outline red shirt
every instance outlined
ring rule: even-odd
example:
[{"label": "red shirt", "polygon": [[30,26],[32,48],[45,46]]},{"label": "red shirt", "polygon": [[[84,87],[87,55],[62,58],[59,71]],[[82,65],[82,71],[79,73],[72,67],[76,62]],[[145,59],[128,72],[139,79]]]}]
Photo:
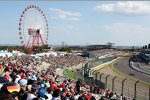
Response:
[{"label": "red shirt", "polygon": [[50,87],[52,87],[53,89],[56,88],[57,85],[56,85],[52,83],[51,82]]},{"label": "red shirt", "polygon": [[56,85],[54,85],[54,89],[56,90],[60,88]]},{"label": "red shirt", "polygon": [[25,76],[27,75],[23,74],[21,75],[21,79],[23,79],[27,77]]},{"label": "red shirt", "polygon": [[2,64],[1,66],[0,64],[0,69],[3,68]]},{"label": "red shirt", "polygon": [[107,98],[109,96],[110,92],[108,90],[105,95]]},{"label": "red shirt", "polygon": [[62,83],[61,86],[63,89],[67,86],[66,85],[65,83]]},{"label": "red shirt", "polygon": [[101,93],[103,92],[103,89],[99,88],[98,92]]},{"label": "red shirt", "polygon": [[89,93],[84,97],[89,100],[90,100],[91,96]]},{"label": "red shirt", "polygon": [[90,88],[91,93],[92,92],[94,91],[94,87],[92,85]]}]

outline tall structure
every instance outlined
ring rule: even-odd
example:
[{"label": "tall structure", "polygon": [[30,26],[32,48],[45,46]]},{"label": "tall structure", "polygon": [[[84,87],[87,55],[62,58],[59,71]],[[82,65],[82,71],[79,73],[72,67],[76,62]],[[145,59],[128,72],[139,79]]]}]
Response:
[{"label": "tall structure", "polygon": [[27,48],[30,48],[31,53],[32,52],[34,47],[37,46],[42,46],[47,45],[48,37],[48,23],[45,15],[42,10],[38,7],[34,5],[31,5],[27,7],[23,10],[19,20],[19,34],[21,42],[22,45]]},{"label": "tall structure", "polygon": [[108,42],[107,45],[108,45],[112,48],[113,47],[115,43]]}]

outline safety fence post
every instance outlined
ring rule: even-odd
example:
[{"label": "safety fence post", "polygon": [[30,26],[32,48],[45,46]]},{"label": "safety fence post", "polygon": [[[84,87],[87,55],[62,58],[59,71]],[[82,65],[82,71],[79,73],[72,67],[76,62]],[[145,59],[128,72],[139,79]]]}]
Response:
[{"label": "safety fence post", "polygon": [[127,78],[125,78],[122,82],[122,97],[124,94],[123,92],[124,88],[124,83],[126,79],[127,81]]},{"label": "safety fence post", "polygon": [[134,100],[136,100],[137,88],[137,84],[139,81],[139,80],[135,82],[134,93]]},{"label": "safety fence post", "polygon": [[102,79],[102,75],[105,73],[101,73],[103,74],[100,74],[100,82],[103,82],[101,81]]},{"label": "safety fence post", "polygon": [[112,80],[112,91],[114,91],[114,81],[116,77],[117,79],[117,76],[115,76]]},{"label": "safety fence post", "polygon": [[149,86],[149,100],[150,100],[150,84]]},{"label": "safety fence post", "polygon": [[107,88],[107,78],[111,75],[107,75],[105,79],[105,91]]}]

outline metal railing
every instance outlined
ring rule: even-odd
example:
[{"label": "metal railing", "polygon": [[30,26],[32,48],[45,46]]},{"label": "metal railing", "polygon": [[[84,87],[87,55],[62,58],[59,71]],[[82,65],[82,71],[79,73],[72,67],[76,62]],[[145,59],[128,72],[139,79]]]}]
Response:
[{"label": "metal railing", "polygon": [[[150,100],[150,85],[146,85],[142,83],[138,80],[133,80],[126,78],[122,78],[115,76],[110,75],[98,72],[93,72],[92,75],[92,77],[87,77],[85,78],[84,76],[83,80],[87,83],[91,84],[91,83],[93,84],[94,82],[94,85],[102,88],[105,90],[109,89],[110,90],[115,92],[119,95],[122,95],[128,98],[134,98],[136,100]],[[97,61],[96,64],[94,64],[94,62],[91,63],[89,63],[88,68],[88,69],[93,67],[93,65],[96,65],[99,63]],[[82,66],[83,68],[81,69],[84,69],[84,65]]]}]

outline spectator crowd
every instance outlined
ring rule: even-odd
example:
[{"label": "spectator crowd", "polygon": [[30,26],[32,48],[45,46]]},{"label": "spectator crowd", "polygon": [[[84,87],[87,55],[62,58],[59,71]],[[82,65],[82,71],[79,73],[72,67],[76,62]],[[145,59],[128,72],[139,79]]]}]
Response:
[{"label": "spectator crowd", "polygon": [[[85,61],[85,59],[81,57],[73,55],[67,55],[65,56],[54,57],[52,56],[48,57],[39,59],[38,57],[38,60],[33,57],[28,56],[14,57],[0,57],[1,64],[0,65],[0,100],[106,100],[104,99],[109,100],[107,99],[114,100],[123,100],[122,96],[117,95],[115,92],[110,92],[112,91],[108,90],[105,92],[102,88],[96,87],[92,85],[88,85],[84,82],[83,82],[79,79],[75,81],[75,80],[61,76],[54,71],[58,68],[57,67],[52,65],[55,64],[70,67],[76,65]],[[37,70],[37,66],[32,64],[36,62],[36,61],[41,62],[48,62],[49,64],[46,68],[45,70]],[[28,67],[26,66],[30,66],[30,68]],[[47,59],[47,61],[44,60]],[[124,100],[126,100],[125,97]],[[43,63],[38,63],[41,64]]]},{"label": "spectator crowd", "polygon": [[124,55],[126,53],[124,51],[120,51],[112,49],[103,49],[99,50],[91,51],[91,53],[99,57],[105,55],[111,55],[115,56]]}]

